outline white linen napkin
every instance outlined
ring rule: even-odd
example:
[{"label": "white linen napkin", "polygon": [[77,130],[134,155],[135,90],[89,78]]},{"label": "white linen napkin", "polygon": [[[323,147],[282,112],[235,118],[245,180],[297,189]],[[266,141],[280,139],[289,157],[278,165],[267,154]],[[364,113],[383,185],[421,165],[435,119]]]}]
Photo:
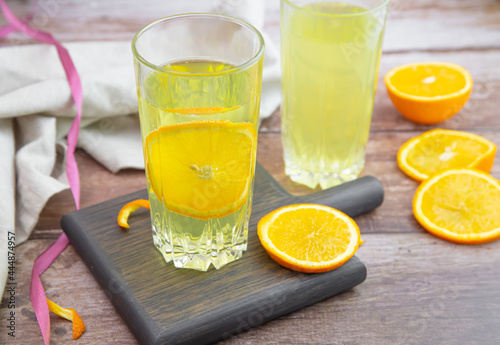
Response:
[{"label": "white linen napkin", "polygon": [[[26,240],[36,224],[40,213],[48,199],[53,195],[69,187],[66,177],[64,157],[66,136],[76,113],[64,72],[54,47],[47,45],[31,45],[0,48],[0,181],[0,262],[7,263],[7,232],[15,232],[17,246]],[[82,42],[63,44],[69,51],[81,78],[83,93],[82,121],[78,145],[113,173],[125,168],[144,169],[143,162],[131,47],[131,42]],[[280,72],[278,51],[266,35],[266,42],[260,119],[268,117],[280,105]],[[243,6],[257,6],[257,10],[238,12],[244,7],[228,8],[221,0],[213,11],[239,16],[262,29],[263,17],[263,2],[246,0],[237,2]],[[7,265],[0,265],[0,292],[4,289],[7,273]]]}]

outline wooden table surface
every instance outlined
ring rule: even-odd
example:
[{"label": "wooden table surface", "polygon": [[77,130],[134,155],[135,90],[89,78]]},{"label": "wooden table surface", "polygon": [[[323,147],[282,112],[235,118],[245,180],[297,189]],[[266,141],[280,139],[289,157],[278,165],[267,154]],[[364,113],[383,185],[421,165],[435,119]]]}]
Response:
[{"label": "wooden table surface", "polygon": [[[411,211],[411,201],[417,184],[398,170],[395,153],[404,141],[436,126],[417,125],[404,119],[393,107],[381,79],[390,68],[405,63],[423,61],[445,61],[458,63],[470,71],[474,79],[474,87],[470,100],[460,113],[438,127],[464,130],[480,134],[500,146],[500,0],[423,0],[413,1],[391,0],[372,125],[363,175],[374,175],[382,181],[386,192],[385,201],[380,208],[357,219],[365,243],[356,254],[368,268],[368,279],[359,286],[343,294],[265,324],[224,342],[232,344],[500,344],[500,241],[480,246],[457,245],[439,239],[424,231],[415,220]],[[71,1],[41,1],[36,16],[39,26],[64,42],[98,40],[130,40],[135,32],[146,23],[163,16],[182,12],[211,10],[212,1]],[[80,258],[70,246],[41,277],[48,297],[62,305],[74,307],[86,322],[87,330],[78,341],[71,340],[71,323],[51,314],[51,344],[136,344],[134,337],[110,303]],[[17,310],[16,339],[7,339],[5,326],[0,331],[0,343],[43,344],[29,297],[29,280],[34,259],[61,234],[60,217],[74,208],[70,192],[66,191],[52,197],[45,207],[29,240],[16,248]],[[125,170],[113,175],[81,150],[77,156],[80,169],[82,191],[81,200],[83,208],[145,187],[144,171]],[[258,161],[290,192],[303,195],[311,191],[292,182],[284,175],[280,134],[280,114],[277,110],[271,118],[264,121],[259,134]],[[267,2],[265,28],[275,42],[279,44],[279,1]],[[9,5],[19,15],[28,14],[32,1],[9,1]],[[17,34],[8,44],[32,43]],[[500,160],[492,169],[492,175],[500,179]],[[6,315],[5,296],[0,316],[3,321]]]}]

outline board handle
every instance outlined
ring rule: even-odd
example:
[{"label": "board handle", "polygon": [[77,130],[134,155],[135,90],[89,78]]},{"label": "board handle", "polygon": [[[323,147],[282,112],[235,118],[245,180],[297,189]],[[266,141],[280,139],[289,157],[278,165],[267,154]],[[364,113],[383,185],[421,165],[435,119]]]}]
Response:
[{"label": "board handle", "polygon": [[294,203],[311,203],[320,204],[336,208],[350,216],[353,217],[366,213],[376,208],[382,204],[384,197],[384,191],[381,182],[376,178],[372,176],[366,176],[357,179],[310,195],[300,196],[294,198]]}]

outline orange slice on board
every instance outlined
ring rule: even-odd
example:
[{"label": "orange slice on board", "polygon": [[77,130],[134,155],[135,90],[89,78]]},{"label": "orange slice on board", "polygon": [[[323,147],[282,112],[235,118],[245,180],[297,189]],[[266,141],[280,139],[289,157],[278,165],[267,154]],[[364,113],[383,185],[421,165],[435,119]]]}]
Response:
[{"label": "orange slice on board", "polygon": [[296,271],[314,273],[330,271],[344,264],[353,256],[361,242],[359,228],[353,219],[340,211],[327,206],[312,204],[297,204],[280,208],[264,216],[258,223],[258,235],[262,244],[269,255],[277,262],[283,266]]},{"label": "orange slice on board", "polygon": [[469,72],[462,67],[453,63],[437,62],[429,62],[425,63],[415,63],[403,65],[392,69],[385,75],[384,80],[391,100],[400,113],[408,119],[421,124],[432,124],[439,123],[448,119],[454,115],[462,108],[469,98],[472,89],[473,81]]},{"label": "orange slice on board", "polygon": [[418,222],[429,232],[443,239],[453,242],[465,244],[479,244],[489,242],[500,238],[500,182],[485,172],[473,169],[450,169],[441,172],[422,182],[415,194],[413,201],[413,213]]},{"label": "orange slice on board", "polygon": [[163,202],[169,210],[188,216],[200,219],[220,218],[234,212],[242,206],[246,200],[253,177],[257,137],[257,133],[253,125],[249,123],[234,123],[224,120],[204,120],[164,126],[150,133],[146,138],[145,151],[147,171],[151,186],[157,198]]},{"label": "orange slice on board", "polygon": [[488,172],[491,170],[494,161],[497,148],[495,144],[488,140],[478,135],[461,131],[441,129],[435,129],[423,133],[420,135],[409,140],[400,147],[397,157],[397,161],[398,165],[403,172],[410,177],[418,181],[422,181],[441,170],[453,168],[476,168]]}]

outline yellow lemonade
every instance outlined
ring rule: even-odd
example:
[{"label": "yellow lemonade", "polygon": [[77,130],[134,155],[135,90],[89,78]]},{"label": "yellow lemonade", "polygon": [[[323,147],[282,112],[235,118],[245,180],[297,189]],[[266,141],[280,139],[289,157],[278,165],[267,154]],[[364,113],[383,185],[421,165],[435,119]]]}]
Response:
[{"label": "yellow lemonade", "polygon": [[167,73],[152,71],[146,77],[138,94],[147,182],[150,202],[154,243],[167,261],[173,260],[176,266],[206,271],[212,263],[217,268],[240,257],[247,246],[248,219],[252,196],[256,149],[260,85],[258,81],[259,66],[234,73],[232,65],[217,61],[189,60],[164,64]]},{"label": "yellow lemonade", "polygon": [[319,184],[323,189],[357,178],[364,165],[365,148],[368,138],[377,80],[385,18],[385,11],[368,11],[364,8],[340,2],[320,2],[302,6],[300,10],[290,7],[281,10],[282,78],[283,101],[282,106],[282,137],[284,149],[285,170],[292,180],[314,188]]}]

